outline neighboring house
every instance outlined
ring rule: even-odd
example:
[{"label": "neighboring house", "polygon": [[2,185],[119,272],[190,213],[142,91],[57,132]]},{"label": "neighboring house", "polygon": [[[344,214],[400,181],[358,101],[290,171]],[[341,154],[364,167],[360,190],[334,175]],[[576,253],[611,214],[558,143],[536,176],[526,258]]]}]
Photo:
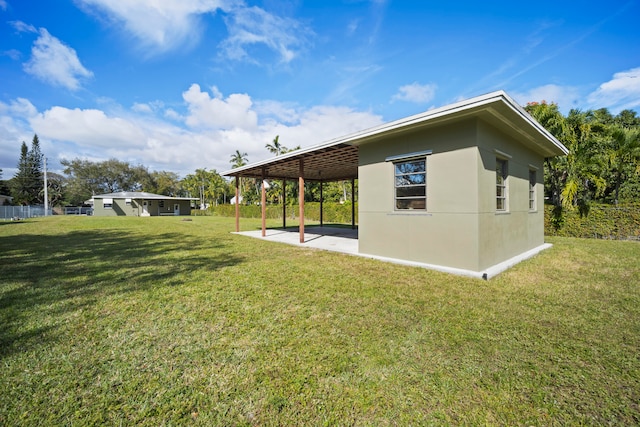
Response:
[{"label": "neighboring house", "polygon": [[98,216],[151,216],[190,215],[191,211],[192,200],[198,200],[197,198],[173,197],[143,192],[119,192],[93,196],[93,215]]},{"label": "neighboring house", "polygon": [[[287,153],[268,160],[225,171],[223,175],[238,177],[296,180],[303,184],[305,180],[325,182],[335,180],[358,179],[358,252],[478,277],[491,277],[509,266],[546,248],[544,237],[544,159],[567,154],[568,150],[502,90],[385,124],[312,147]],[[300,228],[300,241],[304,243],[304,221]]]},{"label": "neighboring house", "polygon": [[3,195],[0,194],[0,206],[6,205],[10,205],[11,204],[13,199],[11,196]]}]

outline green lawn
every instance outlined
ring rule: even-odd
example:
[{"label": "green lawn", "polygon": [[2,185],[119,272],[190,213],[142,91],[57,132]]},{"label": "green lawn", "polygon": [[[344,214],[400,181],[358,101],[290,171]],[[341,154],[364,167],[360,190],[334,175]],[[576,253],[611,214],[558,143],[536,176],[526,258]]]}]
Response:
[{"label": "green lawn", "polygon": [[[431,425],[634,425],[640,422],[640,243],[560,238],[549,239],[554,247],[487,282],[361,258],[265,242],[232,234],[234,219],[195,216],[190,222],[176,217],[142,218],[51,217],[19,223],[0,223],[0,425]],[[242,220],[243,229],[259,227],[259,221]]]}]

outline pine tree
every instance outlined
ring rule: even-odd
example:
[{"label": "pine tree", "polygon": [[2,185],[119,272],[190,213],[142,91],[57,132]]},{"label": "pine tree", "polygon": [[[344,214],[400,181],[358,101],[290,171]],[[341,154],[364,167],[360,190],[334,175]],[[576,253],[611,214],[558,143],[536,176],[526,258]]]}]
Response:
[{"label": "pine tree", "polygon": [[29,191],[30,197],[30,204],[42,204],[44,200],[43,195],[43,155],[40,148],[39,139],[36,133],[34,135],[30,151],[28,155],[30,172],[30,179],[31,179]]},{"label": "pine tree", "polygon": [[25,142],[23,140],[21,147],[21,155],[17,167],[17,171],[12,180],[11,179],[12,194],[15,204],[22,205],[29,205],[29,199],[28,184],[30,180],[29,155],[28,148]]},{"label": "pine tree", "polygon": [[43,156],[41,152],[38,137],[34,135],[31,151],[28,149],[27,144],[23,141],[21,147],[21,153],[16,174],[12,181],[12,194],[14,198],[14,203],[22,205],[30,205],[42,203],[43,199],[41,192],[43,188]]}]

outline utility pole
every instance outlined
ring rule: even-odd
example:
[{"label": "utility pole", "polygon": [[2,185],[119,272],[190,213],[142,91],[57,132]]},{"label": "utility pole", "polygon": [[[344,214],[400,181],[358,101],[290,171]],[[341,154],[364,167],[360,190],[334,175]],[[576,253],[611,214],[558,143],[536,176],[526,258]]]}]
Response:
[{"label": "utility pole", "polygon": [[45,213],[44,211],[44,216],[48,216],[48,190],[47,169],[47,160],[45,156],[44,158],[44,207]]}]

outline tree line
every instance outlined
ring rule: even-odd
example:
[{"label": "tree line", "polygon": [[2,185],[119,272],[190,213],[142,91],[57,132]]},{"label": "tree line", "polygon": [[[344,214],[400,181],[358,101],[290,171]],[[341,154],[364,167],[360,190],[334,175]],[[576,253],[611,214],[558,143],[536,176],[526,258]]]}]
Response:
[{"label": "tree line", "polygon": [[[140,191],[176,197],[197,197],[203,206],[228,202],[232,189],[229,183],[214,170],[199,169],[181,179],[177,173],[169,171],[151,171],[143,165],[135,165],[115,159],[100,161],[91,161],[84,159],[62,159],[63,175],[47,171],[47,187],[50,206],[81,206],[94,195],[128,191]],[[44,205],[44,176],[43,164],[44,156],[41,150],[38,136],[34,135],[30,149],[24,141],[21,146],[21,152],[15,175],[10,179],[2,181],[2,170],[0,170],[0,194],[12,196],[14,205]]]},{"label": "tree line", "polygon": [[[634,110],[624,110],[614,116],[606,109],[581,111],[574,109],[564,116],[556,104],[543,102],[528,103],[525,108],[535,119],[569,149],[568,155],[550,158],[545,160],[545,199],[555,206],[555,214],[561,215],[562,210],[577,208],[586,213],[591,202],[615,204],[640,200],[640,119]],[[172,171],[151,171],[143,165],[135,165],[115,159],[97,162],[77,158],[61,160],[64,175],[48,172],[48,197],[51,206],[69,205],[79,206],[94,195],[125,191],[141,191],[177,197],[196,197],[202,207],[226,203],[235,195],[235,183],[224,178],[216,170],[198,169],[182,178]],[[38,137],[34,135],[30,148],[22,141],[16,175],[3,182],[0,168],[0,194],[11,195],[15,205],[41,205],[44,201],[43,174],[43,155]],[[267,204],[296,204],[298,195],[298,181],[287,181],[283,199],[282,181],[270,179],[267,194]],[[354,191],[349,181],[323,183],[322,193],[324,201],[349,202]],[[261,179],[240,179],[241,204],[258,204],[261,197]],[[278,156],[300,148],[286,148],[277,136],[264,147],[272,154]],[[320,182],[305,183],[305,201],[320,201]],[[232,169],[248,164],[247,154],[237,150],[229,157]]]},{"label": "tree line", "polygon": [[640,119],[633,110],[624,110],[613,116],[606,108],[584,111],[573,109],[565,116],[559,110],[557,104],[543,102],[537,103],[529,103],[525,108],[535,119],[569,149],[568,155],[545,159],[545,196],[556,208],[556,214],[565,209],[579,208],[581,212],[587,213],[591,202],[615,204],[640,200]]}]

